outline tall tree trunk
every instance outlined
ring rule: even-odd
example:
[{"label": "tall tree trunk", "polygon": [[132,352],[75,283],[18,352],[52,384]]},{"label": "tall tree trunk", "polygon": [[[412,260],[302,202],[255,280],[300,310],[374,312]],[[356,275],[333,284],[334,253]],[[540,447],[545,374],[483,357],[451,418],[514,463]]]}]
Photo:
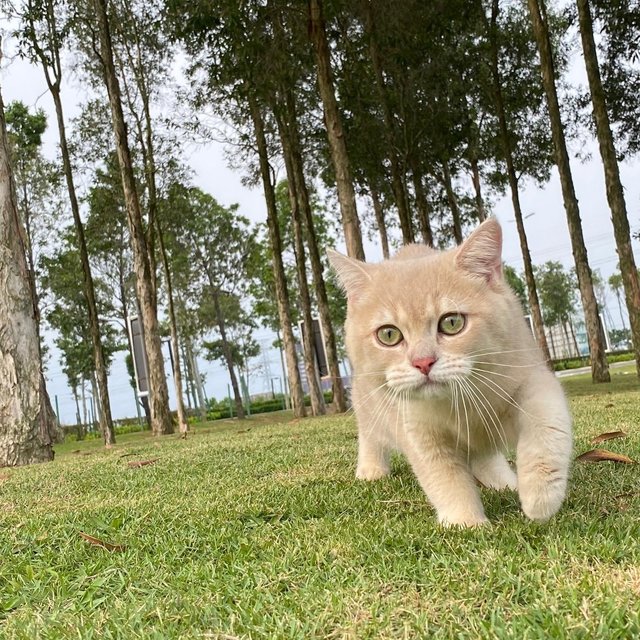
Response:
[{"label": "tall tree trunk", "polygon": [[365,260],[360,223],[357,211],[355,194],[340,112],[337,105],[324,19],[321,0],[308,0],[310,34],[314,47],[317,69],[318,84],[324,112],[324,117],[333,166],[335,173],[342,223],[348,255],[359,260]]},{"label": "tall tree trunk", "polygon": [[632,245],[623,187],[621,182],[616,154],[600,72],[593,32],[593,24],[588,0],[577,0],[581,37],[601,158],[603,163],[608,204],[611,211],[615,238],[630,323],[637,372],[640,377],[640,285]]},{"label": "tall tree trunk", "polygon": [[172,361],[178,423],[179,431],[183,438],[186,438],[188,431],[188,424],[184,404],[181,364],[177,323],[175,311],[172,281],[172,277],[159,218],[155,216],[159,249],[162,261],[166,287],[167,291],[167,300],[172,352],[173,356]]},{"label": "tall tree trunk", "polygon": [[544,324],[540,307],[533,267],[524,224],[519,194],[519,186],[514,161],[510,135],[502,92],[502,83],[499,70],[499,61],[497,37],[497,21],[499,9],[499,0],[493,0],[492,4],[491,23],[487,27],[489,31],[490,51],[490,63],[494,98],[499,124],[500,138],[506,164],[512,203],[523,261],[525,278],[527,289],[529,306],[536,340],[543,353],[545,360],[550,364],[551,359],[544,329]]},{"label": "tall tree trunk", "polygon": [[382,109],[387,153],[390,163],[392,182],[392,188],[398,212],[403,241],[406,244],[414,242],[414,237],[410,211],[404,182],[402,178],[403,170],[398,153],[398,147],[394,122],[394,117],[387,92],[387,88],[384,79],[384,72],[376,35],[376,28],[371,0],[363,0],[362,4],[365,14],[365,28],[369,43],[369,50],[377,88]]},{"label": "tall tree trunk", "polygon": [[217,324],[221,339],[223,355],[226,363],[229,374],[235,402],[237,417],[242,421],[245,417],[245,412],[242,400],[242,397],[236,374],[231,347],[227,336],[225,319],[220,304],[220,292],[215,286],[211,274],[208,274],[210,285],[212,288],[212,295]]},{"label": "tall tree trunk", "polygon": [[454,190],[448,161],[443,159],[442,164],[443,171],[442,176],[442,180],[446,193],[449,206],[451,211],[454,237],[456,244],[460,245],[463,241],[462,229],[460,211],[456,195]]},{"label": "tall tree trunk", "polygon": [[324,399],[318,378],[314,345],[311,299],[307,281],[306,258],[304,247],[302,223],[302,213],[300,209],[300,198],[297,192],[297,183],[294,172],[289,132],[282,119],[281,114],[275,113],[281,140],[288,182],[288,188],[291,211],[291,221],[293,232],[297,276],[300,300],[300,308],[303,321],[302,328],[303,358],[309,389],[309,393],[313,415],[322,415],[326,413]]},{"label": "tall tree trunk", "polygon": [[472,176],[472,181],[474,189],[476,206],[479,221],[482,222],[486,220],[486,209],[482,195],[481,182],[478,160],[475,156],[470,161]]},{"label": "tall tree trunk", "polygon": [[610,382],[609,368],[602,339],[597,305],[581,224],[580,214],[572,177],[569,158],[562,124],[555,82],[555,72],[546,14],[545,0],[528,0],[528,4],[541,62],[541,72],[544,89],[546,94],[555,152],[555,157],[559,172],[577,276],[580,290],[590,351],[592,376],[593,382]]},{"label": "tall tree trunk", "polygon": [[292,328],[289,300],[284,267],[282,259],[282,247],[278,223],[277,208],[273,184],[272,185],[267,145],[262,114],[256,99],[249,95],[248,98],[259,157],[261,175],[267,210],[267,223],[272,255],[278,312],[280,324],[283,334],[283,339],[292,405],[295,417],[302,417],[306,415],[303,392],[295,347],[295,340]]},{"label": "tall tree trunk", "polygon": [[383,208],[380,199],[380,195],[377,189],[373,184],[372,181],[369,181],[369,190],[372,201],[378,232],[380,239],[383,256],[386,260],[390,257],[389,244]]},{"label": "tall tree trunk", "polygon": [[160,435],[173,433],[173,425],[169,408],[168,396],[157,316],[155,306],[155,293],[152,281],[148,250],[134,175],[125,122],[122,107],[120,89],[115,69],[109,24],[106,6],[108,0],[94,0],[100,36],[101,61],[110,104],[117,153],[120,166],[135,268],[137,293],[140,303],[145,347],[149,366],[150,405],[152,428],[155,435]]},{"label": "tall tree trunk", "polygon": [[0,94],[0,325],[2,329],[0,333],[0,467],[21,465],[52,460],[54,455],[52,447],[57,429],[56,417],[50,404],[41,367],[36,319],[36,313],[25,256],[24,233],[17,213],[15,188],[9,160],[9,152],[4,114],[4,105]]},{"label": "tall tree trunk", "polygon": [[47,85],[54,101],[63,167],[76,234],[83,275],[84,286],[95,368],[98,382],[101,421],[100,425],[106,447],[111,447],[115,442],[115,435],[111,413],[107,377],[107,370],[102,343],[95,293],[82,222],[74,184],[70,153],[68,147],[65,122],[60,92],[62,69],[57,32],[56,15],[54,4],[51,0],[47,0],[44,5],[47,25],[50,34],[55,34],[48,40],[49,52],[43,49],[35,36],[37,32],[33,24],[32,1],[28,0],[30,26],[32,30],[31,43],[42,67]]},{"label": "tall tree trunk", "polygon": [[286,107],[290,138],[292,166],[295,180],[296,192],[299,202],[299,209],[303,217],[303,224],[312,272],[320,321],[324,338],[324,344],[326,353],[328,370],[332,385],[333,405],[335,412],[344,412],[347,408],[346,396],[339,368],[339,362],[335,334],[330,314],[329,304],[323,272],[324,271],[319,251],[311,206],[304,171],[296,109],[295,100],[291,89],[286,89]]},{"label": "tall tree trunk", "polygon": [[412,178],[415,192],[416,206],[423,242],[429,246],[433,246],[433,234],[430,222],[430,208],[423,182],[423,177],[417,166],[416,162],[412,160]]},{"label": "tall tree trunk", "polygon": [[197,404],[200,412],[201,420],[205,421],[207,417],[207,406],[203,388],[202,380],[197,360],[197,356],[193,348],[191,341],[187,341],[186,347],[187,353],[187,361],[190,367],[192,375],[192,379],[197,400]]}]

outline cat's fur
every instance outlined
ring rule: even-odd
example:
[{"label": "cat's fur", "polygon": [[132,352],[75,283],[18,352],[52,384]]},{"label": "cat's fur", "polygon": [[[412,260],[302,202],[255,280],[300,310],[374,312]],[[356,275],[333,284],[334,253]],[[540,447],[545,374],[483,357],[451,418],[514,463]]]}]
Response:
[{"label": "cat's fur", "polygon": [[[501,258],[502,234],[498,222],[491,218],[477,228],[463,244],[445,252],[418,245],[406,246],[391,260],[369,265],[331,251],[330,259],[347,294],[346,345],[353,370],[352,389],[359,434],[357,478],[373,481],[390,473],[389,456],[393,449],[404,452],[443,525],[473,526],[487,523],[476,479],[486,487],[517,489],[524,513],[533,520],[546,521],[558,511],[565,497],[572,444],[570,415],[561,386],[546,365],[524,319],[521,305],[503,278]],[[454,312],[467,318],[463,329],[456,335],[446,335],[438,330],[440,318]],[[376,338],[378,328],[391,324],[402,332],[404,338],[397,346],[385,346]],[[517,474],[513,471],[504,455],[508,449],[516,449]],[[417,368],[428,357],[427,367]]]}]

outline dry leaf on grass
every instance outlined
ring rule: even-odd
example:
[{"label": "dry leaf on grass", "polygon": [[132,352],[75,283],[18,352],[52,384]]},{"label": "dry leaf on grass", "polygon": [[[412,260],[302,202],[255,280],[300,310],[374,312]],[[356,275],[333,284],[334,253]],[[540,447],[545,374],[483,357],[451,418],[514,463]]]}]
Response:
[{"label": "dry leaf on grass", "polygon": [[626,455],[617,453],[602,449],[593,449],[582,454],[576,458],[576,461],[583,462],[594,462],[609,461],[629,464],[633,464],[636,462]]},{"label": "dry leaf on grass", "polygon": [[153,464],[159,460],[159,458],[154,458],[156,459],[151,459],[139,461],[133,461],[128,463],[127,466],[130,468],[138,468],[149,465]]},{"label": "dry leaf on grass", "polygon": [[79,530],[79,535],[92,545],[98,546],[107,550],[111,552],[116,551],[123,551],[126,549],[125,545],[114,544],[103,541],[95,537],[85,533]]},{"label": "dry leaf on grass", "polygon": [[603,433],[591,439],[591,444],[596,445],[608,440],[619,438],[623,438],[627,436],[626,432],[620,431],[613,432],[609,432]]},{"label": "dry leaf on grass", "polygon": [[2,482],[8,480],[10,477],[10,475],[6,473],[0,473],[0,482]]}]

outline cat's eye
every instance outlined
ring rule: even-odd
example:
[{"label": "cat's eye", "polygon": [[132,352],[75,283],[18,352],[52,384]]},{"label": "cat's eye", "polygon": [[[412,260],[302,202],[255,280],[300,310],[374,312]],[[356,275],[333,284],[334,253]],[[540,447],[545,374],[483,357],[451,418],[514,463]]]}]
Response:
[{"label": "cat's eye", "polygon": [[459,333],[464,329],[466,322],[465,316],[461,314],[454,313],[450,314],[446,314],[440,318],[438,326],[438,331],[446,335],[455,335]]},{"label": "cat's eye", "polygon": [[376,333],[376,337],[381,344],[385,346],[395,346],[403,340],[403,336],[400,330],[396,327],[392,325],[386,325],[379,328]]}]

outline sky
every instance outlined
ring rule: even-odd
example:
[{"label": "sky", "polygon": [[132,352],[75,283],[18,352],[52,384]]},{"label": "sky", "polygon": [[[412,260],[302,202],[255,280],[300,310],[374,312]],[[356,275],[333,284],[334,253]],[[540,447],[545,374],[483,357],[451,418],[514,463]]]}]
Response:
[{"label": "sky", "polygon": [[[584,235],[591,267],[600,271],[605,279],[617,269],[618,258],[616,253],[610,214],[606,200],[604,174],[595,141],[589,139],[584,147],[571,149],[572,153],[591,158],[585,162],[573,157],[572,168],[576,192],[579,200]],[[574,265],[558,174],[554,167],[551,180],[542,187],[526,183],[520,195],[531,256],[535,265],[554,259],[569,268]],[[267,215],[261,187],[250,189],[242,184],[241,173],[228,168],[221,142],[198,146],[191,144],[185,149],[185,155],[194,172],[193,180],[196,185],[210,193],[224,206],[239,203],[241,213],[255,221],[264,221]],[[4,104],[20,99],[31,108],[43,108],[49,117],[49,127],[44,138],[44,154],[51,158],[55,157],[57,140],[53,106],[41,70],[12,56],[11,43],[4,39],[0,83]],[[267,392],[273,385],[278,390],[282,374],[279,354],[270,347],[274,337],[268,330],[257,330],[255,337],[266,352],[255,361],[257,372],[250,385],[252,393]],[[137,415],[135,402],[121,352],[113,363],[109,379],[109,386],[114,419]],[[63,423],[75,423],[75,406],[49,335],[49,342],[52,349],[47,371],[48,390]],[[492,210],[502,225],[504,238],[503,257],[505,262],[521,272],[523,266],[511,202],[508,195],[494,201]],[[621,174],[632,232],[640,232],[640,161],[633,160],[621,165]],[[199,359],[200,370],[206,375],[205,389],[208,396],[220,399],[227,395],[228,375],[220,365]],[[67,122],[79,113],[78,105],[84,98],[85,90],[77,79],[71,75],[62,92]],[[571,68],[570,76],[573,83],[585,84],[583,60],[577,55]],[[607,301],[611,319],[616,327],[622,327],[616,299],[610,294]],[[381,260],[381,249],[371,242],[364,245],[368,261]],[[169,375],[170,403],[175,407],[172,379]],[[640,246],[636,240],[634,246],[637,263],[640,256]],[[168,374],[171,369],[166,355]]]}]

